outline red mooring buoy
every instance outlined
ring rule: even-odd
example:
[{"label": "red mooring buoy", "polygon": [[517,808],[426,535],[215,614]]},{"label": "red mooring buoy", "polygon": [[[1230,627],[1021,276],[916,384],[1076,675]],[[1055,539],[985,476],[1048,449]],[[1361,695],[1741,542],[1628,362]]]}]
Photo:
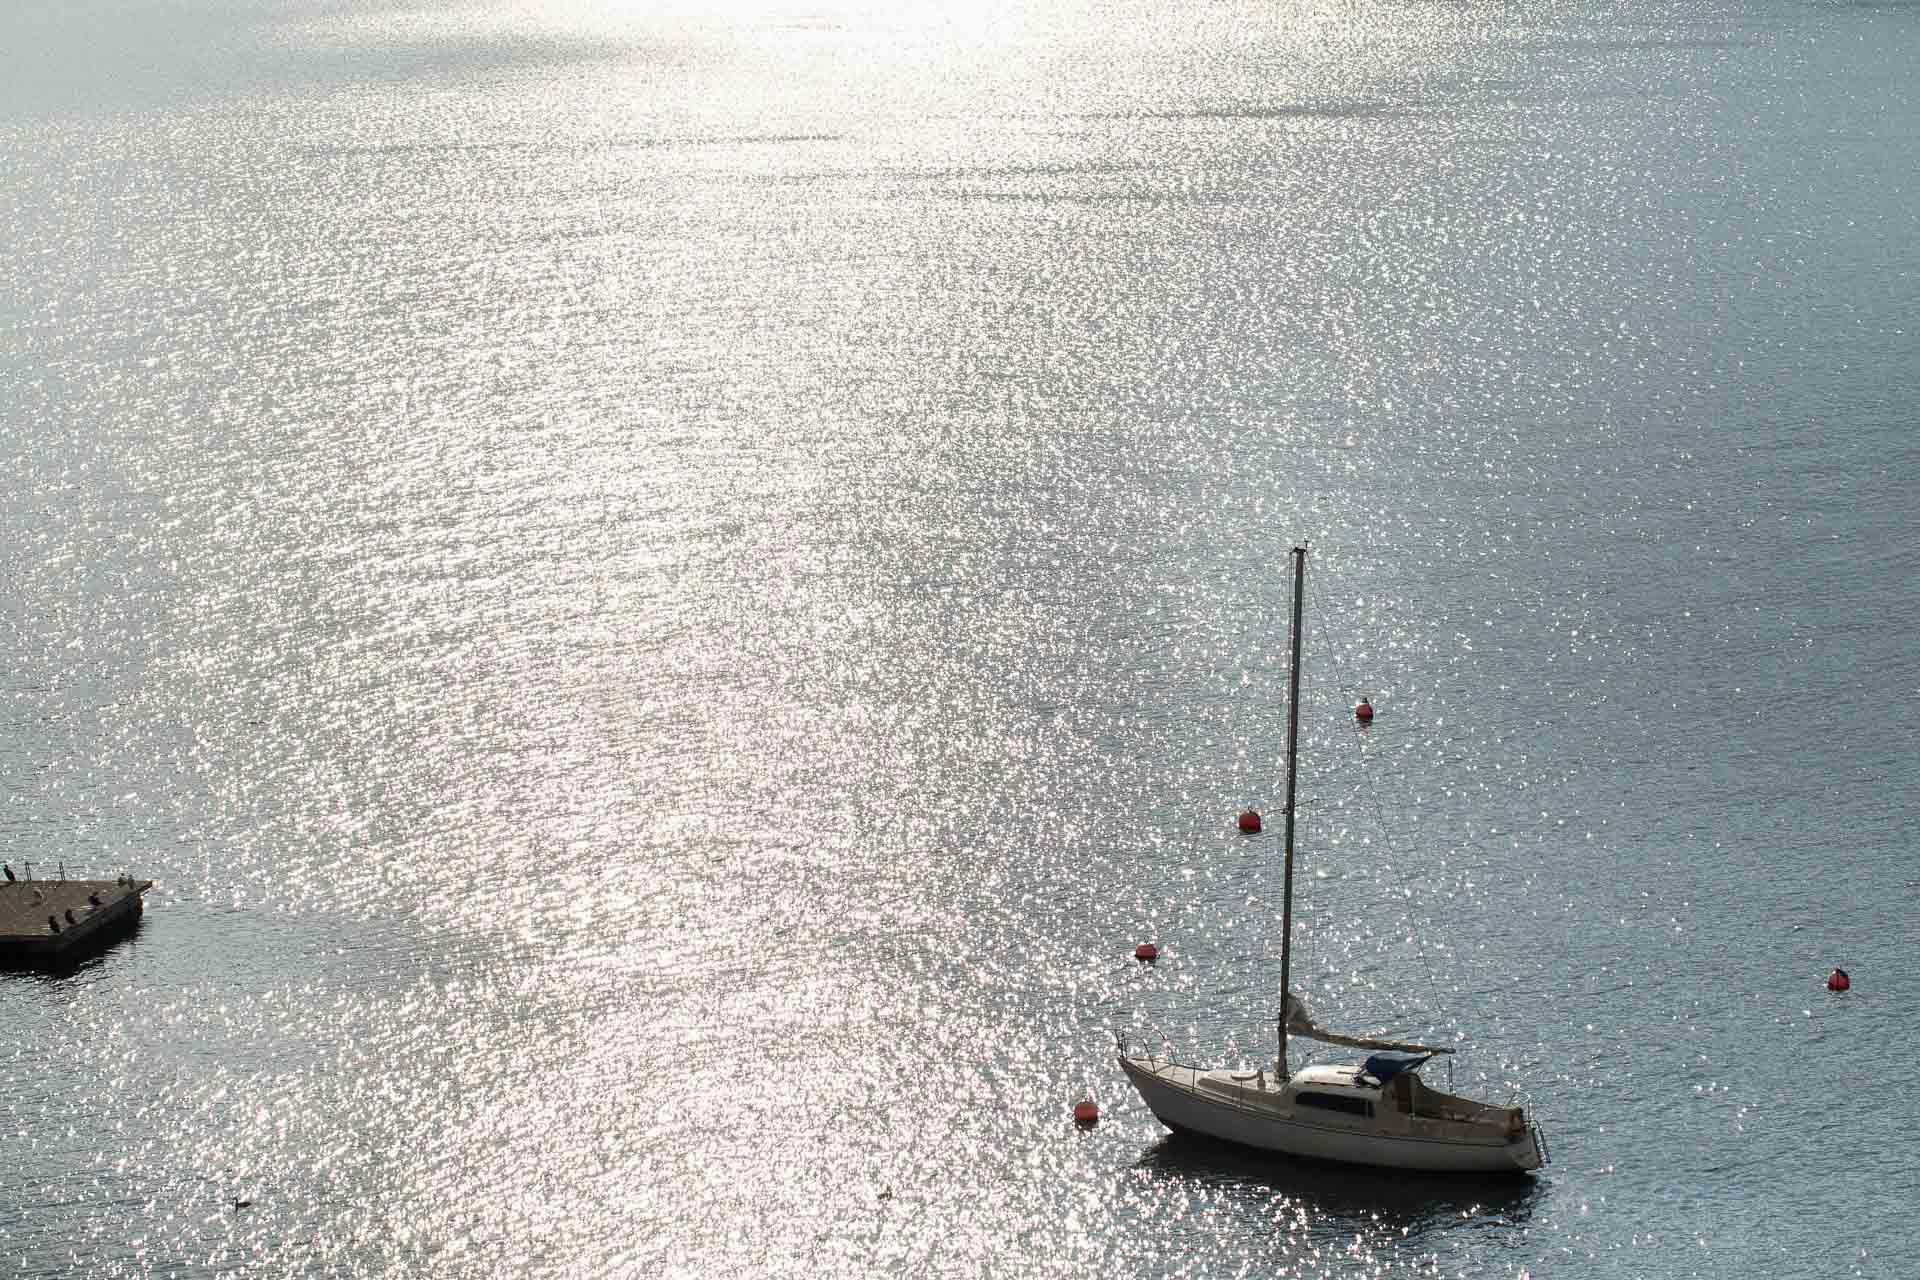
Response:
[{"label": "red mooring buoy", "polygon": [[1263,827],[1259,813],[1250,809],[1239,814],[1237,821],[1238,829],[1245,833],[1259,833]]},{"label": "red mooring buoy", "polygon": [[1076,1124],[1083,1127],[1089,1127],[1097,1123],[1099,1116],[1099,1110],[1096,1103],[1089,1099],[1080,1101],[1073,1107],[1073,1119]]},{"label": "red mooring buoy", "polygon": [[1837,992],[1849,989],[1850,985],[1850,980],[1845,970],[1840,968],[1835,968],[1826,981],[1826,985],[1829,990]]},{"label": "red mooring buoy", "polygon": [[1138,944],[1134,950],[1134,959],[1145,962],[1151,962],[1157,960],[1158,954],[1157,946],[1151,942],[1143,942]]},{"label": "red mooring buoy", "polygon": [[1370,722],[1374,715],[1374,710],[1369,701],[1363,699],[1355,706],[1354,713],[1356,719],[1362,722]]}]

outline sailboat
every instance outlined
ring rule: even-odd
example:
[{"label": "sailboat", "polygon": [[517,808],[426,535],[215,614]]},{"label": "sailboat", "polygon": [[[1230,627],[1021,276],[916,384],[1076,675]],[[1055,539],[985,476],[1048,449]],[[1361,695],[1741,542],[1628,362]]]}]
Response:
[{"label": "sailboat", "polygon": [[[1291,644],[1281,965],[1282,1008],[1276,1019],[1278,1054],[1273,1069],[1200,1068],[1120,1047],[1119,1064],[1155,1116],[1171,1129],[1292,1156],[1419,1172],[1480,1174],[1532,1172],[1546,1164],[1545,1136],[1523,1107],[1492,1105],[1432,1088],[1417,1075],[1421,1065],[1452,1048],[1340,1034],[1319,1025],[1290,987],[1303,599],[1307,548],[1295,547]],[[1358,1061],[1288,1070],[1288,1042],[1291,1035],[1366,1052]]]}]

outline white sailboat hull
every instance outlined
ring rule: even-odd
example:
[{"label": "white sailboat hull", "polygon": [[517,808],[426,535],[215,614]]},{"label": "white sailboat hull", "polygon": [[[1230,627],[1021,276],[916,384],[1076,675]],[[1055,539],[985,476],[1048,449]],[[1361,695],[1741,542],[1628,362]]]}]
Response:
[{"label": "white sailboat hull", "polygon": [[[1425,1089],[1418,1108],[1401,1109],[1392,1092],[1356,1083],[1353,1070],[1319,1068],[1301,1072],[1284,1084],[1265,1074],[1196,1069],[1158,1059],[1122,1054],[1119,1064],[1156,1117],[1167,1127],[1291,1156],[1412,1171],[1460,1173],[1519,1173],[1539,1168],[1545,1162],[1537,1130],[1517,1108],[1495,1108]],[[1326,1098],[1344,1099],[1349,1110],[1327,1110]],[[1303,1105],[1302,1093],[1315,1094],[1323,1106]]]}]

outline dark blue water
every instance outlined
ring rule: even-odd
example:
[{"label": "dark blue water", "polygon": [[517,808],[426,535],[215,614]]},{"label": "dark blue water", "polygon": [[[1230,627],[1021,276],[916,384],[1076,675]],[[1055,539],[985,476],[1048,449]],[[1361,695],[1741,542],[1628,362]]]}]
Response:
[{"label": "dark blue water", "polygon": [[[1915,552],[1920,6],[1748,2],[831,5],[93,1],[0,17],[0,711],[0,840],[16,869],[157,880],[140,934],[77,972],[0,980],[0,1275],[41,1276],[1910,1276],[1920,1256],[1904,1130],[1920,1099],[1901,1066],[1914,1004]],[[1340,1026],[1458,1043],[1453,1084],[1534,1107],[1554,1161],[1522,1183],[1427,1182],[1248,1158],[1167,1138],[1112,1063],[1116,1031],[1207,1061],[1265,1057],[1278,986],[1279,839],[1235,832],[1239,809],[1279,809],[1290,546],[1309,543],[1298,981]]]}]

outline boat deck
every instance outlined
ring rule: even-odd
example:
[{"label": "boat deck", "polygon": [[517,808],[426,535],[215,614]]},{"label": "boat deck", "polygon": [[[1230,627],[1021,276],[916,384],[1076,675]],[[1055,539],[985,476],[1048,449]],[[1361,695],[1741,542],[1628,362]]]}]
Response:
[{"label": "boat deck", "polygon": [[153,882],[123,877],[117,880],[0,880],[0,967],[46,967],[74,961],[122,935],[138,922],[144,908],[143,895]]}]

